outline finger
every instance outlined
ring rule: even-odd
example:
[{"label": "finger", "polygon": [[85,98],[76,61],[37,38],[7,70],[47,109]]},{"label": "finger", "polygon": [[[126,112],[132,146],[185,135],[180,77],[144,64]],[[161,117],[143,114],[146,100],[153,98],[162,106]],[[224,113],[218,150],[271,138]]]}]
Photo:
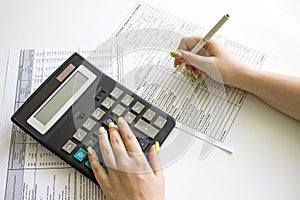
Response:
[{"label": "finger", "polygon": [[208,66],[210,66],[213,62],[211,57],[201,56],[187,51],[181,50],[180,50],[182,57],[182,61],[186,63],[187,64],[194,66],[196,68],[201,70],[202,71],[206,71],[208,70]]},{"label": "finger", "polygon": [[197,68],[193,68],[192,71],[193,76],[197,79],[198,79],[201,73]]},{"label": "finger", "polygon": [[118,126],[120,130],[121,135],[124,142],[126,148],[128,152],[133,153],[143,154],[143,152],[135,136],[125,120],[121,117],[119,117],[118,120]]},{"label": "finger", "polygon": [[191,65],[187,64],[185,66],[187,73],[192,73],[192,70],[195,68]]},{"label": "finger", "polygon": [[[212,39],[208,41],[207,41],[205,45],[203,47],[197,54],[205,56],[216,56],[217,52],[218,54],[218,49],[222,47],[216,40]],[[196,43],[200,42],[203,38],[202,36],[192,36],[185,39],[186,43],[188,43],[187,49],[183,49],[181,50],[186,50],[191,51],[194,47],[196,44]],[[179,47],[178,49],[180,49]]]},{"label": "finger", "polygon": [[162,164],[161,163],[158,152],[160,150],[156,150],[157,148],[157,144],[159,147],[159,143],[157,141],[156,144],[151,146],[150,150],[149,151],[149,157],[150,165],[153,171],[156,176],[163,176]]},{"label": "finger", "polygon": [[98,138],[101,152],[105,165],[111,168],[115,168],[116,164],[116,162],[114,154],[111,146],[109,141],[107,132],[104,127],[101,126],[99,129],[98,134]]},{"label": "finger", "polygon": [[119,129],[112,121],[109,125],[110,140],[113,151],[115,156],[116,162],[117,163],[122,161],[122,162],[130,158],[126,150],[126,148],[119,132]]},{"label": "finger", "polygon": [[97,156],[94,150],[90,147],[87,148],[88,152],[88,156],[91,167],[97,181],[100,185],[101,186],[107,182],[108,175],[107,174],[103,168],[100,164],[98,160]]},{"label": "finger", "polygon": [[197,40],[200,38],[198,37],[186,37],[182,38],[178,46],[178,50],[179,49],[190,51],[200,40]]}]

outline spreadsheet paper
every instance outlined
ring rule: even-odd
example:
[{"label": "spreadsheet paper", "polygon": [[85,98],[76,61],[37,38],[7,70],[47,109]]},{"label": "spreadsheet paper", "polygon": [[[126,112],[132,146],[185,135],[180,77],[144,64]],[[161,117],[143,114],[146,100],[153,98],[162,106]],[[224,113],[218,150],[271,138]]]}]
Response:
[{"label": "spreadsheet paper", "polygon": [[[74,52],[78,52],[96,65],[101,70],[127,86],[132,90],[148,101],[175,117],[178,122],[192,131],[195,137],[212,140],[218,146],[226,145],[226,140],[231,127],[243,104],[247,92],[218,83],[208,78],[204,82],[195,78],[184,71],[174,72],[173,59],[169,55],[169,51],[177,48],[181,36],[198,35],[203,35],[207,30],[146,4],[138,3],[132,10],[113,36],[106,42],[96,49],[82,48],[58,49],[24,49],[11,51],[8,64],[8,76],[16,77],[14,86],[7,84],[6,92],[14,96],[14,102],[10,105],[15,112],[37,87],[62,63]],[[11,140],[6,182],[5,199],[65,199],[105,199],[99,187],[42,146],[14,125],[11,127]],[[216,36],[240,61],[251,67],[260,69],[265,60],[265,55],[253,49],[221,36]],[[166,32],[170,34],[166,38]]]}]

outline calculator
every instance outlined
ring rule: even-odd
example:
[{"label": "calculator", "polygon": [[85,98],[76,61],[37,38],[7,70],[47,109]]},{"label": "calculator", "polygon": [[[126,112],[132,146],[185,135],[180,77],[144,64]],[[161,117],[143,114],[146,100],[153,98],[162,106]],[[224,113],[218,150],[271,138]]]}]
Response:
[{"label": "calculator", "polygon": [[176,122],[174,118],[155,106],[145,100],[95,67],[76,52],[70,57],[54,72],[41,85],[24,103],[15,113],[11,118],[14,123],[29,135],[63,160],[96,183],[88,158],[87,147],[91,147],[95,150],[101,164],[105,168],[98,141],[98,130],[101,125],[107,128],[110,122],[117,123],[117,118],[121,116],[126,120],[136,137],[140,145],[143,152],[147,153],[152,145],[157,141],[162,144],[174,127]]}]

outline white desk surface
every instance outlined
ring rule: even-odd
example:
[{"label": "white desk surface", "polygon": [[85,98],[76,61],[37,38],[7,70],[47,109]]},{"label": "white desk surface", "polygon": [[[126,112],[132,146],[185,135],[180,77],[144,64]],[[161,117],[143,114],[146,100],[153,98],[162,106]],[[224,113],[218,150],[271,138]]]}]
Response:
[{"label": "white desk surface", "polygon": [[[250,94],[246,100],[235,124],[232,128],[232,133],[240,135],[234,153],[230,155],[216,148],[205,160],[198,160],[201,142],[197,140],[186,153],[177,162],[165,169],[167,189],[167,199],[300,199],[300,123],[274,110]],[[95,41],[107,40],[126,15],[120,14],[123,6],[134,3],[132,1],[112,0],[108,1],[88,0],[83,1],[75,0],[53,0],[49,1],[41,0],[0,0],[0,88],[1,106],[3,101],[6,66],[9,49],[30,48],[53,48],[86,46],[95,45]],[[231,0],[224,1],[220,0],[200,1],[187,0],[183,1],[169,0],[151,0],[152,4],[204,27],[209,28],[215,23],[212,19],[216,19],[225,13],[231,13],[231,20],[221,29],[220,34],[253,48],[267,53],[272,61],[273,65],[264,64],[263,69],[300,76],[300,69],[298,60],[300,49],[300,26],[299,7],[300,3],[295,0],[253,0],[249,1]],[[1,138],[0,142],[2,162],[7,162],[8,148],[10,134],[1,132]],[[0,178],[1,182],[0,195],[4,194],[6,174],[3,169]],[[10,119],[2,118],[2,122]]]}]

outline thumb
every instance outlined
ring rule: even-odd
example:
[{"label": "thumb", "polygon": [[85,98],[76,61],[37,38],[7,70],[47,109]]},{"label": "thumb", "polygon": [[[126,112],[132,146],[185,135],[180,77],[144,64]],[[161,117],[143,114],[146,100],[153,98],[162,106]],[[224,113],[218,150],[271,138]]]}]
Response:
[{"label": "thumb", "polygon": [[191,65],[200,70],[206,72],[208,70],[208,66],[211,65],[212,61],[212,57],[203,56],[192,53],[188,51],[183,50],[179,50],[181,53],[181,57],[182,57],[181,61],[184,63]]}]

